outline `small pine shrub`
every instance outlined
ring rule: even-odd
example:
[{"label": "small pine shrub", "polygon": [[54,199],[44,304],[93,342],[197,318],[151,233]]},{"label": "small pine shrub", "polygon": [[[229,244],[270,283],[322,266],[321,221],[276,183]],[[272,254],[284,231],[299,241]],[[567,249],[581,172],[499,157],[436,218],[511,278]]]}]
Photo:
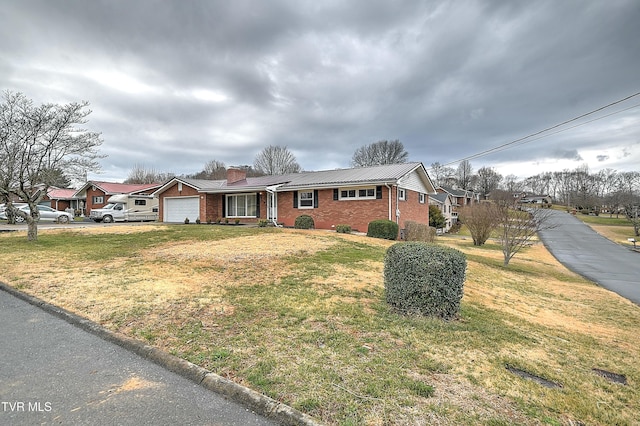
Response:
[{"label": "small pine shrub", "polygon": [[201,221],[198,217],[195,222],[197,223],[195,224],[201,224]]},{"label": "small pine shrub", "polygon": [[387,303],[399,312],[407,314],[416,314],[437,317],[443,319],[452,319],[458,314],[463,291],[466,267],[466,258],[463,253],[455,249],[421,242],[394,243],[386,252],[384,262],[384,275],[385,295]]},{"label": "small pine shrub", "polygon": [[425,224],[413,221],[405,221],[405,241],[411,241],[434,242],[436,235],[436,229]]},{"label": "small pine shrub", "polygon": [[367,236],[377,238],[392,240],[396,240],[398,235],[399,228],[398,224],[390,220],[383,219],[379,220],[375,220],[369,223],[368,226]]},{"label": "small pine shrub", "polygon": [[337,233],[341,233],[350,234],[352,230],[350,225],[338,224],[340,225],[336,225],[336,231]]},{"label": "small pine shrub", "polygon": [[185,218],[184,223],[185,224],[189,224],[190,222],[189,218],[187,218],[189,217]]},{"label": "small pine shrub", "polygon": [[295,219],[294,228],[299,229],[314,229],[315,225],[314,221],[312,217],[308,215],[300,215]]}]

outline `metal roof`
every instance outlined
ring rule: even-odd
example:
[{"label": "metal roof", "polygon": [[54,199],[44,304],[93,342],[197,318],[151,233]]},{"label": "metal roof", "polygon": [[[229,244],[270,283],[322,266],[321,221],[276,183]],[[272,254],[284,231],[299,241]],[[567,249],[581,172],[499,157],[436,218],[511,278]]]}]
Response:
[{"label": "metal roof", "polygon": [[[182,182],[194,188],[200,192],[214,193],[219,192],[234,192],[263,190],[268,187],[277,185],[279,190],[292,190],[298,188],[332,186],[339,185],[350,186],[371,184],[396,183],[403,177],[417,169],[424,170],[424,166],[419,162],[407,163],[357,168],[304,172],[285,175],[279,175],[255,177],[250,177],[240,181],[228,184],[226,180],[208,180],[181,178],[174,178],[161,187],[156,193],[162,192],[173,182],[177,181]],[[424,176],[429,180],[425,169]]]}]

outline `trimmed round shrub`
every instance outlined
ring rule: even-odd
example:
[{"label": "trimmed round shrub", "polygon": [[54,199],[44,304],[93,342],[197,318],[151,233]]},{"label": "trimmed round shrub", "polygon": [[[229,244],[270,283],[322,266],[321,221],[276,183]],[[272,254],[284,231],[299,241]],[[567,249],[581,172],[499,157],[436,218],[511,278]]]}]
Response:
[{"label": "trimmed round shrub", "polygon": [[350,225],[338,224],[340,225],[336,225],[336,232],[339,233],[344,233],[349,234],[353,231],[352,230]]},{"label": "trimmed round shrub", "polygon": [[455,249],[421,242],[394,243],[386,252],[384,262],[384,280],[386,301],[392,307],[399,312],[406,314],[415,314],[438,317],[444,319],[452,319],[458,314],[463,291],[466,267],[466,258],[463,253]]},{"label": "trimmed round shrub", "polygon": [[315,225],[312,217],[308,215],[300,215],[295,219],[294,228],[299,229],[313,229]]},{"label": "trimmed round shrub", "polygon": [[371,221],[368,226],[367,236],[377,238],[392,240],[396,240],[398,235],[399,228],[398,224],[390,220],[384,219]]}]

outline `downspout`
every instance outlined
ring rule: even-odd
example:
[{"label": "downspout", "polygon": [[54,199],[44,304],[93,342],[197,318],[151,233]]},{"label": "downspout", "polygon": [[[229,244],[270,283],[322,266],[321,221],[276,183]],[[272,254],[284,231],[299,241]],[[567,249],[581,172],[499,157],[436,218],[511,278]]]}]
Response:
[{"label": "downspout", "polygon": [[392,218],[392,201],[391,194],[392,192],[391,187],[389,184],[385,183],[385,185],[388,189],[388,196],[389,200],[388,205],[388,218],[391,222]]},{"label": "downspout", "polygon": [[399,187],[400,186],[396,185],[396,222],[399,226],[400,213],[399,204]]}]

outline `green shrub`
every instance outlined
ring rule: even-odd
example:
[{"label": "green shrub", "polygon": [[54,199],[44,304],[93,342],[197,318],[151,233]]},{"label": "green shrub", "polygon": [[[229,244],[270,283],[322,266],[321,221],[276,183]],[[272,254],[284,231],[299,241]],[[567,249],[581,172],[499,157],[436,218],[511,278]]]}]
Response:
[{"label": "green shrub", "polygon": [[201,221],[198,217],[195,222],[197,223],[195,224],[201,224]]},{"label": "green shrub", "polygon": [[394,243],[386,252],[384,262],[384,280],[386,300],[389,305],[401,313],[432,316],[444,319],[450,319],[455,317],[459,311],[465,277],[466,259],[463,253],[455,249],[421,242]]},{"label": "green shrub", "polygon": [[339,233],[344,233],[349,234],[353,231],[352,230],[350,225],[338,224],[340,225],[336,225],[336,232]]},{"label": "green shrub", "polygon": [[185,218],[184,223],[185,224],[189,224],[190,222],[189,218],[187,218],[189,217]]},{"label": "green shrub", "polygon": [[367,236],[377,238],[387,239],[392,240],[396,240],[398,235],[399,227],[396,223],[390,220],[382,219],[380,220],[375,220],[369,223],[368,226]]},{"label": "green shrub", "polygon": [[258,227],[267,227],[269,223],[270,222],[266,219],[259,219],[258,222]]},{"label": "green shrub", "polygon": [[312,217],[308,215],[299,215],[295,220],[294,227],[297,229],[313,229],[315,226],[314,221]]},{"label": "green shrub", "polygon": [[406,241],[412,241],[433,242],[435,241],[436,233],[436,229],[426,224],[421,223],[413,221],[405,221],[405,231],[404,236]]}]

